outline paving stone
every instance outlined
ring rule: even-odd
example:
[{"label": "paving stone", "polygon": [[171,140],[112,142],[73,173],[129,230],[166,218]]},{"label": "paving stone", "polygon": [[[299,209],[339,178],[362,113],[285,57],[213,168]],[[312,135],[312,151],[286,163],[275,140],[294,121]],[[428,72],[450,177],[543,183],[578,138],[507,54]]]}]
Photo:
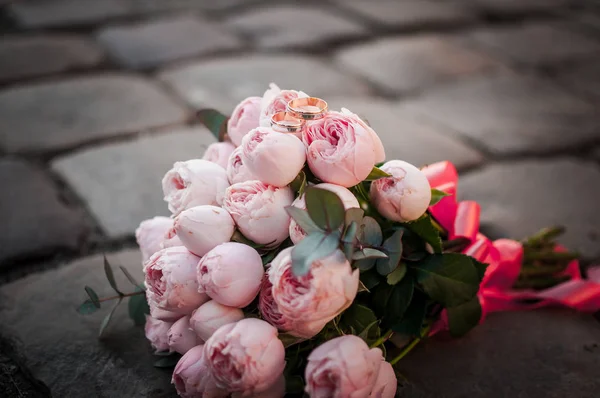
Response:
[{"label": "paving stone", "polygon": [[75,250],[87,231],[81,212],[68,207],[61,198],[58,191],[46,174],[39,169],[21,160],[3,159],[0,162],[0,180],[5,187],[0,196],[0,217],[3,227],[0,231],[0,268],[11,265],[10,260],[32,256],[49,254],[60,249],[66,249]]},{"label": "paving stone", "polygon": [[490,166],[462,177],[460,182],[459,193],[463,199],[475,200],[481,203],[482,212],[481,216],[482,224],[486,224],[493,235],[518,239],[526,237],[544,227],[556,225],[563,225],[568,229],[561,241],[569,248],[579,252],[587,258],[600,258],[600,214],[597,209],[597,198],[600,194],[600,167],[592,162],[577,161],[569,159],[518,161]]},{"label": "paving stone", "polygon": [[600,138],[600,131],[597,121],[597,110],[590,104],[554,86],[551,82],[531,77],[507,75],[468,80],[432,90],[414,101],[402,105],[417,108],[422,115],[437,121],[475,141],[494,154],[545,153],[582,146],[589,142]]},{"label": "paving stone", "polygon": [[132,234],[141,221],[156,215],[169,215],[166,204],[163,200],[161,181],[165,173],[172,167],[174,162],[197,158],[201,158],[207,146],[215,140],[206,129],[190,128],[172,131],[168,134],[144,136],[129,142],[101,146],[57,159],[52,164],[52,168],[61,175],[86,202],[105,232],[111,237],[120,237]]},{"label": "paving stone", "polygon": [[[0,327],[4,333],[19,339],[22,343],[22,352],[33,375],[43,381],[51,390],[54,397],[142,397],[163,398],[175,396],[173,388],[169,383],[171,372],[154,368],[149,345],[144,340],[143,328],[135,327],[127,315],[127,306],[125,302],[117,310],[103,340],[97,340],[98,330],[102,319],[109,311],[110,305],[94,314],[85,316],[76,313],[75,309],[85,298],[84,285],[91,286],[101,298],[114,295],[104,275],[102,254],[78,260],[57,269],[33,275],[4,286],[0,290]],[[133,290],[116,266],[122,265],[141,281],[141,257],[138,250],[121,252],[108,255],[109,262],[113,264],[118,285],[127,292]]]},{"label": "paving stone", "polygon": [[49,27],[65,25],[83,25],[102,21],[112,18],[128,15],[131,11],[129,1],[119,0],[44,0],[15,1],[9,7],[21,25],[31,28]]},{"label": "paving stone", "polygon": [[367,120],[380,137],[385,147],[387,160],[400,159],[416,165],[421,166],[443,160],[450,160],[460,169],[476,166],[483,161],[483,156],[476,150],[463,143],[448,130],[434,125],[427,121],[419,120],[418,116],[409,111],[399,111],[388,102],[371,98],[326,98],[331,109],[338,110],[344,107],[359,115]]},{"label": "paving stone", "polygon": [[600,147],[599,147],[594,150],[594,154],[595,158],[598,158],[596,159],[600,160]]},{"label": "paving stone", "polygon": [[573,1],[570,0],[460,0],[464,3],[473,6],[474,8],[496,14],[514,14],[527,13],[539,11],[557,11],[556,9],[567,5]]},{"label": "paving stone", "polygon": [[80,69],[92,67],[100,63],[103,58],[103,52],[91,42],[81,37],[70,35],[46,35],[42,36],[5,36],[0,41],[0,82],[56,73],[76,69]]},{"label": "paving stone", "polygon": [[359,95],[367,93],[368,89],[365,84],[320,62],[317,58],[294,55],[252,55],[192,63],[185,66],[168,69],[158,76],[195,107],[212,107],[228,113],[232,111],[236,104],[248,96],[261,96],[271,82],[275,82],[282,88],[302,90],[314,96]]},{"label": "paving stone", "polygon": [[319,46],[337,39],[343,39],[364,36],[367,31],[362,25],[329,12],[323,8],[306,6],[284,6],[271,6],[254,10],[231,18],[226,22],[231,28],[237,30],[240,34],[252,38],[261,48],[300,47]]},{"label": "paving stone", "polygon": [[133,9],[138,12],[154,12],[159,11],[161,12],[173,10],[190,9],[195,9],[211,11],[223,11],[238,6],[243,6],[255,3],[260,0],[186,0],[170,0],[166,1],[162,0],[130,0],[133,6]]},{"label": "paving stone", "polygon": [[495,68],[499,65],[487,56],[476,52],[462,46],[451,37],[427,35],[411,37],[383,39],[342,50],[335,57],[336,62],[342,67],[362,75],[385,89],[401,92],[423,89],[439,83],[469,77]]},{"label": "paving stone", "polygon": [[579,34],[566,28],[564,24],[560,25],[542,22],[491,29],[483,29],[469,34],[469,39],[490,53],[507,59],[517,64],[529,66],[544,66],[575,59],[588,58],[600,53],[600,42]]},{"label": "paving stone", "polygon": [[23,360],[17,351],[14,342],[4,338],[0,334],[0,392],[2,392],[4,397],[51,398],[50,390],[42,383],[34,378],[26,367],[22,365]]},{"label": "paving stone", "polygon": [[511,398],[535,398],[539,397],[556,398],[570,397],[589,398],[597,396],[600,380],[597,376],[600,363],[600,324],[591,316],[564,310],[540,310],[528,312],[491,314],[486,321],[461,339],[433,338],[421,344],[398,364],[398,371],[412,383],[399,390],[400,396],[414,398],[459,398],[470,397]]},{"label": "paving stone", "polygon": [[557,73],[557,78],[567,87],[588,98],[596,104],[600,104],[600,75],[598,72],[600,69],[600,57],[594,60],[582,62],[575,65],[571,65],[567,68],[564,68]]},{"label": "paving stone", "polygon": [[98,40],[105,46],[115,60],[126,67],[135,68],[143,68],[154,67],[178,59],[235,49],[240,45],[239,40],[216,24],[201,19],[192,15],[179,15],[127,25],[111,26],[102,29],[97,36]]},{"label": "paving stone", "polygon": [[439,2],[431,0],[411,0],[398,2],[397,0],[335,0],[341,7],[345,7],[369,19],[378,24],[383,24],[390,27],[415,28],[420,28],[424,25],[439,25],[459,23],[463,23],[474,19],[476,16],[465,7],[458,3]]},{"label": "paving stone", "polygon": [[0,146],[10,152],[54,150],[71,147],[88,141],[121,134],[183,122],[187,116],[186,110],[161,91],[157,86],[146,79],[134,76],[117,74],[102,75],[76,78],[61,81],[20,86],[0,91],[0,119],[3,125],[0,131]]}]

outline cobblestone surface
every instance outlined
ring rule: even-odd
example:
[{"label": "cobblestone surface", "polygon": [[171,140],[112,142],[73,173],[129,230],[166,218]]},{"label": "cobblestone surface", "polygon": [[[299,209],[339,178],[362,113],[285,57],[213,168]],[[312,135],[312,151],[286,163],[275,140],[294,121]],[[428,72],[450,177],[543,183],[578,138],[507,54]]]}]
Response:
[{"label": "cobblestone surface", "polygon": [[[600,176],[600,6],[581,0],[310,0],[304,3],[268,0],[0,0],[0,33],[0,181],[5,189],[0,196],[0,275],[19,275],[0,288],[0,396],[32,396],[48,396],[44,383],[55,397],[173,397],[168,371],[155,370],[141,329],[132,327],[121,308],[106,340],[94,339],[105,309],[90,318],[77,316],[73,309],[84,297],[82,286],[87,284],[107,295],[99,250],[140,276],[139,255],[132,245],[134,229],[142,219],[167,212],[159,181],[174,161],[200,157],[213,138],[204,129],[192,126],[192,108],[213,107],[227,113],[246,96],[261,95],[271,82],[327,99],[332,108],[346,107],[369,120],[385,144],[388,159],[399,158],[421,165],[444,159],[452,160],[461,170],[460,197],[481,201],[483,230],[491,236],[521,238],[541,227],[559,223],[569,228],[562,242],[592,261],[600,261],[600,220],[596,211]],[[406,397],[593,397],[598,389],[598,324],[590,317],[567,313],[496,314],[466,338],[448,343],[440,335],[403,360],[402,373],[412,381],[400,391]],[[23,277],[52,264],[53,269]]]}]

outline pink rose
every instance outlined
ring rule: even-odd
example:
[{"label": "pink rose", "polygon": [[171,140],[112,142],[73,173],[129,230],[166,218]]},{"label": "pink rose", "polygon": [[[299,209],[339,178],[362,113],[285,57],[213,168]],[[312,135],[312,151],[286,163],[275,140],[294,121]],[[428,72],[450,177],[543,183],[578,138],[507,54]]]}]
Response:
[{"label": "pink rose", "polygon": [[149,341],[156,352],[165,351],[169,350],[168,337],[168,332],[173,323],[162,321],[155,319],[150,316],[146,316],[145,331],[145,336]]},{"label": "pink rose", "polygon": [[175,218],[174,225],[174,229],[184,246],[191,252],[199,256],[203,256],[215,247],[222,243],[229,242],[234,232],[235,228],[234,221],[227,211],[219,207],[208,205],[203,205],[190,208],[182,212]]},{"label": "pink rose", "polygon": [[234,242],[228,242],[215,247],[204,256],[198,265],[197,278],[199,285],[199,291],[205,293],[214,300],[224,305],[233,307],[242,308],[251,303],[259,292],[260,286],[264,273],[261,257],[255,249],[247,245]]},{"label": "pink rose", "polygon": [[281,251],[273,261],[267,272],[272,288],[272,297],[277,310],[286,322],[286,331],[295,336],[309,339],[319,333],[326,324],[351,305],[357,293],[359,281],[359,270],[353,270],[342,252],[338,250],[330,256],[313,262],[310,270],[305,276],[299,277],[295,276],[292,271],[291,247]]},{"label": "pink rose", "polygon": [[150,311],[150,316],[155,319],[168,322],[174,322],[183,317],[185,315],[183,314],[169,311],[159,308],[153,297],[154,295],[147,291],[146,296]]},{"label": "pink rose", "polygon": [[347,187],[353,186],[364,180],[370,173],[375,163],[376,155],[376,150],[371,132],[360,119],[337,112],[329,112],[324,118],[308,123],[302,134],[303,140],[308,149],[307,156],[308,164],[313,174],[323,181]]},{"label": "pink rose", "polygon": [[264,93],[261,104],[260,121],[260,126],[265,127],[271,127],[271,117],[276,113],[285,111],[289,102],[294,99],[299,98],[305,98],[309,96],[305,93],[292,90],[281,90],[276,84],[271,83],[269,89]]},{"label": "pink rose", "polygon": [[290,218],[285,209],[294,201],[294,192],[288,187],[278,188],[256,180],[234,184],[227,189],[223,206],[231,215],[244,236],[258,244],[278,244],[285,240],[288,236],[289,222]]},{"label": "pink rose", "polygon": [[242,138],[251,130],[259,126],[259,122],[262,98],[260,97],[248,97],[237,105],[232,114],[228,122],[228,130],[227,132],[229,137],[235,146],[239,146],[242,142]]},{"label": "pink rose", "polygon": [[143,262],[144,262],[151,256],[158,251],[162,249],[162,244],[168,231],[173,227],[173,220],[169,217],[154,217],[154,218],[142,221],[135,232],[136,240],[140,248],[142,254]]},{"label": "pink rose", "polygon": [[228,142],[217,142],[209,145],[204,154],[202,159],[215,163],[222,167],[226,170],[228,160],[235,147],[234,145]]},{"label": "pink rose", "polygon": [[305,391],[312,398],[368,398],[376,381],[378,372],[383,360],[382,351],[378,348],[370,349],[363,340],[354,335],[345,335],[328,341],[313,350],[309,356],[305,372],[305,378],[306,384]]},{"label": "pink rose", "polygon": [[242,155],[243,163],[257,179],[265,183],[278,187],[282,187],[287,185],[292,182],[304,166],[306,159],[306,150],[304,144],[294,135],[276,132],[270,128],[260,127],[249,132],[242,141],[242,145],[243,150]]},{"label": "pink rose", "polygon": [[370,199],[381,215],[393,221],[404,222],[412,221],[417,219],[423,215],[427,209],[431,200],[431,188],[427,178],[424,173],[414,166],[406,162],[398,160],[392,160],[381,166],[381,169],[393,177],[381,178],[373,182],[370,189]]},{"label": "pink rose", "polygon": [[285,350],[283,344],[278,338],[277,330],[266,322],[255,318],[247,318],[234,323],[225,325],[218,329],[206,343],[204,347],[204,354],[208,362],[209,369],[218,386],[239,396],[251,396],[258,393],[269,391],[279,379],[285,366]]},{"label": "pink rose", "polygon": [[145,282],[148,290],[147,294],[161,309],[188,314],[208,300],[208,296],[198,292],[198,283],[196,279],[197,266],[200,258],[191,253],[184,247],[175,247],[162,250],[156,253],[144,265]]},{"label": "pink rose", "polygon": [[341,111],[342,114],[353,118],[366,130],[370,133],[373,142],[373,146],[375,151],[375,163],[379,163],[385,161],[385,152],[383,144],[380,138],[372,128],[364,121],[357,115],[352,112],[346,108],[342,108]]},{"label": "pink rose", "polygon": [[183,355],[192,348],[203,342],[198,340],[195,332],[190,328],[190,316],[184,316],[174,323],[168,331],[168,345],[171,351],[177,352]]},{"label": "pink rose", "polygon": [[198,345],[186,352],[177,364],[174,370],[171,383],[175,385],[178,395],[184,398],[195,398],[206,397],[219,398],[229,396],[228,392],[218,387],[209,369],[208,364],[204,356],[204,345]]},{"label": "pink rose", "polygon": [[396,394],[397,388],[397,379],[392,365],[384,360],[382,360],[377,377],[375,384],[369,396],[371,398],[394,398]]},{"label": "pink rose", "polygon": [[216,330],[222,326],[227,324],[236,322],[244,318],[244,312],[238,308],[226,306],[214,300],[210,300],[202,305],[196,310],[192,314],[190,321],[190,325],[198,337],[205,341],[209,339]]},{"label": "pink rose", "polygon": [[[354,194],[346,188],[338,185],[326,183],[322,183],[314,186],[316,188],[324,189],[335,193],[341,200],[346,210],[352,208],[360,208],[360,205]],[[290,220],[289,234],[292,241],[296,246],[306,236],[306,232],[296,223],[294,219]],[[292,204],[292,206],[297,207],[306,211],[306,206],[304,196],[297,198]]]},{"label": "pink rose", "polygon": [[230,184],[234,184],[250,180],[256,180],[257,178],[252,174],[248,168],[243,162],[242,156],[243,148],[238,146],[231,155],[228,161],[227,170],[227,174]]},{"label": "pink rose", "polygon": [[229,184],[226,172],[224,168],[216,164],[205,160],[195,159],[184,162],[176,162],[171,170],[167,172],[162,181],[162,186],[164,195],[164,199],[168,204],[169,210],[175,215],[186,209],[196,206],[205,205],[221,205],[225,191]]}]

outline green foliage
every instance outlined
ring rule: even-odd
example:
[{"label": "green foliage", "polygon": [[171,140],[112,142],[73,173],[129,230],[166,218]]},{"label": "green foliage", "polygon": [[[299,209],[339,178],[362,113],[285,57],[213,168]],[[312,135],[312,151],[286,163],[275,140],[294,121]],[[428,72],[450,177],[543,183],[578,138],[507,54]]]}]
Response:
[{"label": "green foliage", "polygon": [[120,296],[124,294],[118,289],[112,268],[107,259],[105,255],[104,257],[104,268],[105,274],[110,285],[116,293]]},{"label": "green foliage", "polygon": [[333,254],[338,247],[339,243],[340,235],[339,231],[328,233],[317,231],[305,237],[298,245],[293,248],[291,255],[292,261],[292,270],[295,275],[300,276],[307,274],[312,263],[317,260]]},{"label": "green foliage", "polygon": [[378,179],[387,177],[391,177],[391,175],[385,172],[379,168],[377,167],[373,167],[373,168],[365,180],[366,181],[373,181]]},{"label": "green foliage", "polygon": [[426,214],[420,218],[412,222],[401,224],[424,240],[426,242],[430,244],[433,249],[436,253],[442,253],[442,244],[439,231],[433,224],[430,216]]},{"label": "green foliage", "polygon": [[[138,295],[134,295],[129,298],[128,305],[128,309],[129,317],[133,320],[134,324],[139,326],[145,324],[145,316],[150,314],[150,310],[147,302],[145,294],[140,294]],[[145,291],[138,286],[136,286],[135,292],[143,292]]]},{"label": "green foliage", "polygon": [[99,307],[90,300],[88,300],[90,299],[86,300],[77,308],[77,312],[82,315],[88,315],[93,313],[97,311],[100,307]]},{"label": "green foliage", "polygon": [[289,185],[292,190],[297,193],[297,196],[300,197],[303,195],[306,189],[307,185],[307,179],[306,174],[302,169],[297,176],[295,178]]},{"label": "green foliage", "polygon": [[407,272],[407,267],[405,264],[401,263],[396,267],[396,269],[389,274],[387,275],[386,280],[389,285],[395,285],[401,281],[403,279]]},{"label": "green foliage", "polygon": [[354,241],[356,236],[357,230],[357,223],[353,220],[346,228],[343,235],[341,242],[344,253],[347,259],[350,261],[353,259],[354,247]]},{"label": "green foliage", "polygon": [[482,314],[482,310],[479,299],[477,296],[468,301],[455,307],[451,307],[447,309],[449,328],[451,334],[456,337],[459,337],[465,334],[473,328],[479,323]]},{"label": "green foliage", "polygon": [[99,309],[101,306],[98,295],[97,294],[91,287],[87,286],[85,286],[84,289],[88,295],[90,300],[95,307]]},{"label": "green foliage", "polygon": [[364,271],[360,273],[360,280],[363,285],[369,290],[371,290],[382,282],[381,276],[373,269],[371,270]]},{"label": "green foliage", "polygon": [[228,117],[227,117],[218,111],[214,109],[202,109],[197,112],[196,116],[199,122],[206,126],[208,129],[215,137],[220,142],[224,141],[226,136],[227,130],[227,125]]},{"label": "green foliage", "polygon": [[415,336],[420,336],[420,335],[426,315],[427,303],[427,296],[423,293],[416,289],[413,292],[411,299],[402,319],[394,323],[392,329],[393,331],[404,335]]},{"label": "green foliage", "polygon": [[153,366],[157,368],[174,368],[179,361],[180,357],[182,356],[176,353],[173,353],[167,356],[163,356],[159,359],[154,362]]},{"label": "green foliage", "polygon": [[355,302],[343,313],[340,322],[340,327],[345,330],[351,330],[354,334],[359,336],[369,344],[378,339],[381,333],[379,327],[378,328],[379,321],[374,312],[368,307]]},{"label": "green foliage", "polygon": [[383,248],[389,257],[385,258],[379,258],[376,263],[376,267],[377,271],[382,275],[387,275],[393,271],[398,265],[402,256],[403,248],[402,238],[404,231],[402,230],[398,230],[393,233],[391,237],[387,239],[383,243]]},{"label": "green foliage", "polygon": [[294,206],[287,206],[285,209],[287,212],[302,229],[308,234],[319,231],[323,232],[323,230],[318,226],[315,223],[311,218],[309,214],[306,210],[301,209]]},{"label": "green foliage", "polygon": [[450,195],[444,192],[437,189],[431,189],[431,200],[429,206],[432,206],[436,204],[442,199],[447,196],[451,196]]},{"label": "green foliage", "polygon": [[317,226],[326,231],[332,231],[338,229],[344,223],[345,215],[345,210],[341,199],[333,192],[323,189],[311,187],[307,189],[305,196],[306,207],[311,219],[312,219]]},{"label": "green foliage", "polygon": [[107,327],[109,324],[116,310],[124,298],[120,297],[117,302],[112,308],[108,314],[105,317],[102,322],[99,330],[98,337],[101,338],[103,337]]},{"label": "green foliage", "polygon": [[348,226],[354,221],[359,226],[361,226],[364,215],[364,210],[359,208],[351,208],[345,211],[345,225]]}]

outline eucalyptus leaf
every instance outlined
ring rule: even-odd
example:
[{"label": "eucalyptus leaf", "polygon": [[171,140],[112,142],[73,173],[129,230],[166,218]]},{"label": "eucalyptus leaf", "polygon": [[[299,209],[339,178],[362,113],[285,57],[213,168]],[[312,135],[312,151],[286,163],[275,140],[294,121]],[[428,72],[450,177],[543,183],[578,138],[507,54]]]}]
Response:
[{"label": "eucalyptus leaf", "polygon": [[448,308],[447,311],[448,317],[449,331],[454,337],[458,337],[462,336],[472,329],[477,326],[481,318],[482,310],[478,296],[469,301],[458,306]]},{"label": "eucalyptus leaf", "polygon": [[90,300],[96,307],[97,308],[101,308],[101,306],[98,295],[97,294],[91,287],[87,286],[85,286],[84,289],[88,295],[90,299]]},{"label": "eucalyptus leaf", "polygon": [[162,357],[161,358],[154,362],[153,366],[159,368],[172,368],[176,366],[179,361],[181,357],[181,355],[177,354],[173,354],[168,356]]},{"label": "eucalyptus leaf", "polygon": [[420,237],[426,242],[430,244],[433,249],[436,253],[442,253],[442,244],[439,230],[433,225],[432,220],[430,216],[426,214],[420,218],[412,222],[403,224],[402,225]]},{"label": "eucalyptus leaf", "polygon": [[316,225],[312,219],[307,211],[293,206],[287,206],[285,209],[287,212],[294,220],[304,231],[306,234],[310,234],[316,231],[322,231],[322,229]]},{"label": "eucalyptus leaf", "polygon": [[108,282],[115,292],[121,296],[123,296],[123,293],[118,289],[117,285],[112,268],[107,259],[105,255],[104,257],[104,269]]},{"label": "eucalyptus leaf", "polygon": [[431,198],[429,206],[432,206],[436,204],[442,199],[447,196],[451,195],[447,193],[437,189],[431,189]]},{"label": "eucalyptus leaf", "polygon": [[[147,302],[145,294],[140,294],[129,297],[128,305],[128,309],[129,317],[133,320],[134,324],[139,326],[145,324],[146,319],[146,315],[150,315],[150,310]],[[144,292],[138,287],[136,287],[136,292]]]},{"label": "eucalyptus leaf", "polygon": [[208,128],[208,129],[215,137],[220,142],[224,141],[227,131],[227,125],[228,117],[224,115],[220,112],[214,109],[200,109],[196,114],[197,119],[205,126]]},{"label": "eucalyptus leaf", "polygon": [[123,299],[124,298],[120,297],[117,302],[112,308],[108,314],[106,315],[101,324],[99,331],[98,338],[102,338],[104,333],[112,318],[115,312],[115,311],[122,301]]},{"label": "eucalyptus leaf", "polygon": [[305,201],[308,213],[317,226],[327,231],[332,231],[336,230],[344,223],[345,215],[345,211],[342,200],[333,192],[323,189],[312,187],[307,189],[305,196]]},{"label": "eucalyptus leaf", "polygon": [[418,267],[414,268],[416,272],[418,281],[428,295],[434,300],[440,303],[446,307],[453,307],[464,303],[474,298],[478,291],[479,287],[479,275],[477,270],[468,256],[456,253],[448,253],[444,254],[436,254],[428,256]]},{"label": "eucalyptus leaf", "polygon": [[387,177],[391,177],[391,175],[385,172],[379,168],[377,167],[373,167],[373,168],[369,174],[366,178],[365,181],[373,181],[378,179]]},{"label": "eucalyptus leaf", "polygon": [[354,241],[356,236],[357,230],[357,223],[353,220],[346,228],[341,241],[346,258],[350,261],[352,260],[354,251]]},{"label": "eucalyptus leaf", "polygon": [[365,248],[359,251],[356,251],[352,257],[353,260],[376,259],[383,258],[388,258],[387,254],[379,250],[370,248]]},{"label": "eucalyptus leaf", "polygon": [[404,263],[400,263],[394,271],[387,275],[386,279],[388,284],[391,285],[395,285],[401,281],[404,277],[405,276],[407,271],[407,267]]},{"label": "eucalyptus leaf", "polygon": [[346,226],[350,225],[354,220],[359,227],[362,223],[362,222],[364,215],[364,210],[360,208],[350,208],[346,210],[345,215],[345,224]]},{"label": "eucalyptus leaf", "polygon": [[298,197],[302,197],[305,191],[307,184],[307,178],[305,172],[301,170],[294,180],[289,184],[291,189],[298,194]]},{"label": "eucalyptus leaf", "polygon": [[358,234],[357,234],[359,242],[366,246],[381,246],[383,239],[383,235],[382,230],[380,226],[374,218],[368,216],[363,218],[362,223],[360,226]]},{"label": "eucalyptus leaf", "polygon": [[136,280],[131,274],[124,266],[120,266],[121,271],[123,272],[131,284],[138,287],[142,285],[138,282]]},{"label": "eucalyptus leaf", "polygon": [[87,315],[91,314],[95,312],[100,308],[89,299],[83,302],[77,309],[78,314]]},{"label": "eucalyptus leaf", "polygon": [[381,258],[377,260],[376,265],[377,272],[383,275],[387,275],[393,271],[398,265],[401,259],[403,250],[403,245],[402,241],[403,231],[401,230],[396,230],[390,238],[386,239],[383,244],[383,247],[386,251],[389,257],[385,258]]},{"label": "eucalyptus leaf", "polygon": [[298,245],[294,246],[291,254],[292,262],[292,267],[293,273],[297,276],[303,276],[308,272],[313,262],[321,258],[327,257],[335,252],[338,248],[340,235],[338,231],[327,234],[317,231],[304,238]]}]

